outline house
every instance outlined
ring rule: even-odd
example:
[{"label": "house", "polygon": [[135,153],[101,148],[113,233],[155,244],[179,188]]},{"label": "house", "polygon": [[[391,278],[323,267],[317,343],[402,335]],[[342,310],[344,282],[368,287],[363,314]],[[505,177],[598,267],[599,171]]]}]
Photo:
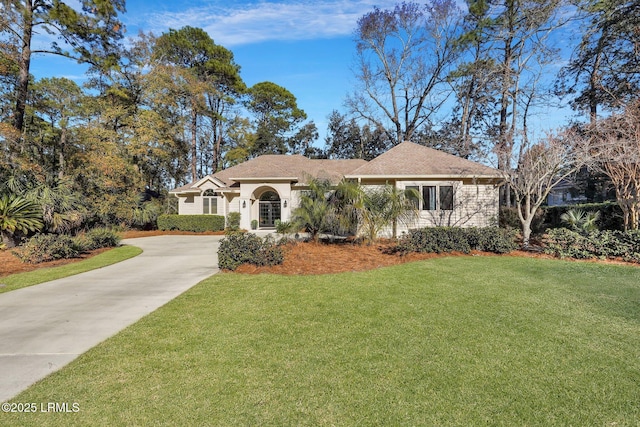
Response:
[{"label": "house", "polygon": [[241,228],[250,229],[252,220],[257,220],[260,229],[275,227],[275,220],[288,221],[299,202],[299,197],[313,178],[326,179],[336,185],[342,178],[354,180],[366,187],[381,186],[389,183],[400,189],[415,188],[422,197],[415,202],[419,210],[419,217],[414,224],[403,225],[404,229],[437,225],[456,226],[487,226],[496,224],[498,216],[498,186],[501,174],[495,169],[430,148],[410,142],[403,142],[369,162],[362,160],[337,160],[309,159],[299,155],[263,155],[171,191],[179,200],[179,214],[215,214],[225,216],[230,212],[239,212],[241,216]]}]

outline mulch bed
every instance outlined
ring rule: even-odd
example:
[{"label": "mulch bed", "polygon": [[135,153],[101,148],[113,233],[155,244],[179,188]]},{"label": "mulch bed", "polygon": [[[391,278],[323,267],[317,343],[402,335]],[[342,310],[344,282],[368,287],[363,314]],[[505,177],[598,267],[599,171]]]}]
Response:
[{"label": "mulch bed", "polygon": [[[446,256],[509,256],[532,257],[546,259],[555,259],[551,256],[540,252],[517,251],[504,255],[497,255],[479,252],[473,252],[469,254],[455,253],[441,254],[432,254],[412,253],[403,255],[390,252],[390,243],[386,242],[370,245],[350,243],[330,243],[299,242],[286,245],[284,261],[282,265],[267,267],[258,267],[251,265],[242,265],[235,272],[247,274],[269,273],[273,274],[294,275],[326,274],[344,272],[368,270],[415,261]],[[108,250],[104,248],[83,255],[79,258],[55,261],[38,264],[24,264],[8,250],[0,251],[0,278],[12,274],[77,262]],[[220,235],[225,233],[220,232],[202,233],[151,231],[129,231],[122,234],[124,238],[132,238],[162,235]],[[630,265],[639,266],[618,260],[575,260],[579,262],[592,262]]]}]

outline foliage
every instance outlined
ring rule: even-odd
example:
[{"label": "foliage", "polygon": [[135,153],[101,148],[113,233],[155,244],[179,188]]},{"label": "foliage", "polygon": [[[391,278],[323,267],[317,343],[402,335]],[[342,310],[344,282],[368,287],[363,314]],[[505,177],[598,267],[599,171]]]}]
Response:
[{"label": "foliage", "polygon": [[597,203],[583,204],[568,206],[552,206],[544,208],[544,221],[546,225],[551,228],[562,228],[563,226],[561,218],[564,213],[571,209],[579,209],[588,212],[600,212],[600,216],[597,222],[598,228],[609,230],[623,230],[623,220],[622,222],[623,213],[620,207],[617,203],[605,202],[603,203]]},{"label": "foliage", "polygon": [[175,230],[196,232],[215,231],[220,231],[224,230],[225,224],[225,219],[223,216],[213,215],[187,215],[166,214],[159,216],[157,221],[159,230]]},{"label": "foliage", "polygon": [[379,233],[388,226],[392,226],[393,237],[397,237],[397,223],[401,222],[409,226],[417,216],[418,212],[414,203],[414,199],[419,199],[419,195],[413,190],[407,189],[404,191],[398,189],[394,186],[387,184],[380,188],[372,188],[363,190],[363,195],[361,212],[362,228],[368,241],[372,242],[377,240]]},{"label": "foliage", "polygon": [[7,247],[11,247],[15,246],[15,233],[20,232],[25,233],[38,231],[43,227],[42,216],[38,208],[37,204],[22,197],[15,195],[4,194],[0,198],[0,230],[2,237],[2,242]]},{"label": "foliage", "polygon": [[404,253],[413,252],[439,253],[446,252],[457,252],[468,253],[473,250],[497,253],[507,253],[512,251],[516,248],[515,239],[515,231],[496,227],[476,228],[441,227],[429,227],[425,228],[410,230],[408,234],[401,237],[398,242],[397,250]]},{"label": "foliage", "polygon": [[297,231],[297,227],[295,223],[290,221],[276,221],[275,226],[277,234],[286,235],[293,233]]},{"label": "foliage", "polygon": [[583,259],[586,258],[621,258],[626,261],[631,261],[640,263],[640,234],[637,230],[624,232],[615,230],[593,231],[586,233],[580,233],[566,229],[561,228],[549,230],[545,238],[545,252],[561,258],[567,257]]},{"label": "foliage", "polygon": [[83,249],[89,251],[101,248],[114,247],[118,246],[121,240],[121,237],[118,232],[111,228],[101,227],[91,229],[87,232],[76,237],[80,242]]},{"label": "foliage", "polygon": [[226,218],[226,230],[232,231],[236,231],[240,229],[241,214],[238,212],[228,212]]},{"label": "foliage", "polygon": [[256,116],[256,139],[252,147],[252,152],[254,156],[265,154],[286,154],[288,145],[295,145],[294,140],[288,141],[287,136],[293,132],[301,122],[307,118],[306,113],[298,107],[296,97],[285,88],[271,82],[262,82],[256,84],[247,90],[248,98],[245,105]]},{"label": "foliage", "polygon": [[299,205],[292,213],[292,222],[296,224],[296,227],[300,229],[304,228],[310,234],[312,239],[317,241],[319,237],[319,233],[328,231],[331,223],[331,216],[330,207],[327,201],[327,197],[331,189],[330,181],[313,179],[309,184],[309,188],[301,192]]},{"label": "foliage", "polygon": [[600,217],[600,211],[590,212],[586,212],[579,209],[571,209],[560,216],[562,221],[570,226],[574,231],[588,233],[598,229],[597,222]]},{"label": "foliage", "polygon": [[38,234],[27,241],[20,249],[13,252],[22,262],[34,264],[38,263],[51,261],[59,259],[76,258],[85,250],[82,240],[73,237],[65,234]]},{"label": "foliage", "polygon": [[284,260],[282,248],[274,244],[270,238],[263,239],[253,233],[229,234],[220,241],[218,253],[218,264],[220,269],[235,270],[241,265],[246,263],[258,266],[269,266],[281,264]]}]

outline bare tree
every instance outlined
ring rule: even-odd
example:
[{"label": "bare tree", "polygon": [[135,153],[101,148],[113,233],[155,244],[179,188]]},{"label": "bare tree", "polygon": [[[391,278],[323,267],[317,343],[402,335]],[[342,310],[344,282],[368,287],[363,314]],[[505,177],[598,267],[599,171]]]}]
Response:
[{"label": "bare tree", "polygon": [[537,211],[546,200],[551,190],[563,180],[573,174],[590,161],[591,157],[589,152],[587,139],[573,130],[565,130],[556,135],[549,135],[544,139],[536,143],[521,147],[517,161],[517,168],[513,170],[502,171],[506,182],[514,193],[516,206],[522,229],[523,247],[528,248],[531,234],[531,224]]},{"label": "bare tree", "polygon": [[357,117],[365,119],[377,127],[388,131],[390,139],[398,143],[410,139],[416,130],[429,123],[433,115],[446,100],[450,93],[446,88],[446,78],[460,54],[455,42],[460,32],[462,15],[454,0],[430,0],[424,7],[416,3],[401,3],[392,10],[376,9],[360,18],[356,31],[357,55],[357,67],[355,73],[359,86],[347,100],[347,105]]},{"label": "bare tree", "polygon": [[630,229],[637,230],[640,226],[640,100],[628,105],[623,114],[615,115],[595,123],[592,129],[591,148],[592,155],[598,159],[595,165],[598,170],[604,173],[610,178],[615,190],[617,200],[623,212],[625,230]]}]

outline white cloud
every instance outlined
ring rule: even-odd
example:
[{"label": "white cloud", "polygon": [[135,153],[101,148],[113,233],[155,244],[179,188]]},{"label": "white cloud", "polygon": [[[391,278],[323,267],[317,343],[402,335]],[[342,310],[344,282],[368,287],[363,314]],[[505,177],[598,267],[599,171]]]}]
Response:
[{"label": "white cloud", "polygon": [[220,6],[215,5],[194,7],[178,12],[155,13],[150,16],[144,29],[159,33],[171,28],[177,29],[187,25],[202,28],[207,31],[216,42],[227,47],[273,40],[302,40],[328,38],[349,35],[353,32],[359,17],[372,10],[374,5],[381,7],[394,7],[396,0],[364,0],[360,1],[338,0],[322,0],[317,2],[301,1],[279,1],[275,2],[263,2],[249,4]]}]

